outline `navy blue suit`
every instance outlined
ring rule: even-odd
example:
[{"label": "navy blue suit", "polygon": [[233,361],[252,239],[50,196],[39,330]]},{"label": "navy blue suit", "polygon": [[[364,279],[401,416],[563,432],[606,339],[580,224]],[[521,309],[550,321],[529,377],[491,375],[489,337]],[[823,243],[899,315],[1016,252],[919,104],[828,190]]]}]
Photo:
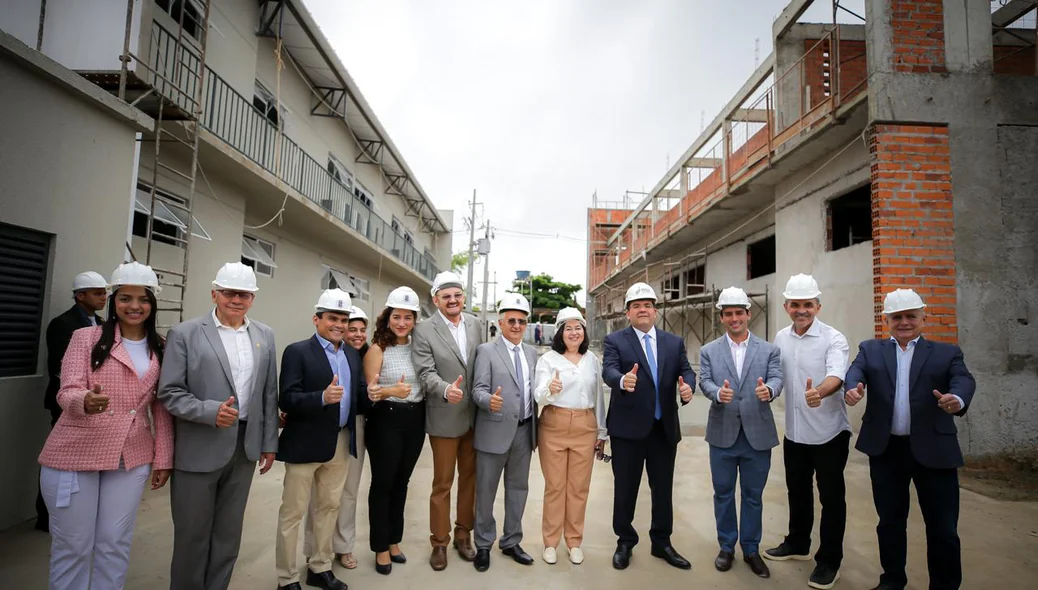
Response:
[{"label": "navy blue suit", "polygon": [[[677,444],[681,438],[678,414],[678,378],[683,376],[684,382],[694,389],[696,376],[689,364],[684,341],[676,335],[656,329],[657,369],[659,388],[660,419],[655,419],[657,392],[642,345],[632,326],[605,336],[603,347],[603,379],[611,389],[606,423],[613,453],[612,467],[614,480],[613,528],[620,544],[632,547],[638,542],[638,535],[632,525],[637,497],[643,470],[647,471],[652,499],[652,516],[649,534],[653,546],[669,547],[673,524],[672,494],[674,465]],[[633,393],[622,389],[622,377],[638,363],[637,383]]]},{"label": "navy blue suit", "polygon": [[957,533],[959,498],[957,468],[964,464],[956,434],[957,430],[952,416],[940,408],[933,390],[958,396],[964,402],[959,417],[969,409],[977,384],[966,367],[961,349],[955,345],[918,339],[909,370],[910,431],[908,436],[892,435],[897,377],[897,344],[888,338],[861,342],[857,356],[849,368],[844,385],[847,390],[854,389],[860,381],[867,387],[866,408],[856,447],[869,456],[874,500],[880,521],[877,530],[883,573],[880,580],[899,589],[908,584],[905,569],[907,546],[906,530],[909,507],[909,483],[914,481],[926,527],[928,566],[931,589],[957,589],[961,584],[960,542]]},{"label": "navy blue suit", "polygon": [[[289,463],[321,463],[329,461],[334,457],[339,431],[340,404],[324,404],[323,393],[333,379],[333,372],[325,352],[315,337],[311,338],[288,345],[283,352],[280,376],[279,408],[286,414],[285,425],[279,437],[277,460]],[[342,346],[350,368],[351,384],[340,383],[349,393],[350,407],[347,420],[350,436],[350,454],[356,458],[355,422],[358,411],[368,403],[366,384],[358,352],[343,341]]]}]

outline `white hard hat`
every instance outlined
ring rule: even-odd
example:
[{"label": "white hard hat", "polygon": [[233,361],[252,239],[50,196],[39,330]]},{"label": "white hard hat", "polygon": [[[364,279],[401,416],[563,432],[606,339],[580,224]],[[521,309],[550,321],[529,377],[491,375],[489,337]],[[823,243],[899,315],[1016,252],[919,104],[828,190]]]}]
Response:
[{"label": "white hard hat", "polygon": [[641,300],[648,300],[657,301],[657,297],[652,287],[644,282],[639,282],[634,284],[627,290],[624,303],[625,307],[632,301]]},{"label": "white hard hat", "polygon": [[926,307],[921,298],[913,289],[897,289],[885,295],[883,314],[890,314],[902,311],[918,309],[922,309]]},{"label": "white hard hat", "polygon": [[105,288],[109,287],[103,276],[96,272],[92,271],[86,271],[75,276],[73,284],[73,292],[86,289]]},{"label": "white hard hat", "polygon": [[498,308],[499,313],[508,310],[513,310],[522,312],[528,315],[530,314],[530,305],[528,301],[523,295],[515,293],[506,293],[503,298]]},{"label": "white hard hat", "polygon": [[454,272],[448,271],[444,271],[439,273],[434,277],[431,291],[431,295],[435,296],[438,291],[450,287],[464,288],[463,287],[460,276]]},{"label": "white hard hat", "polygon": [[798,274],[791,277],[788,281],[783,296],[786,300],[805,300],[818,298],[821,294],[817,282],[811,275],[803,274]]},{"label": "white hard hat", "polygon": [[352,319],[352,303],[350,295],[346,292],[337,288],[335,289],[327,289],[321,294],[315,307],[315,311],[319,312],[324,311],[331,311],[349,314]]},{"label": "white hard hat", "polygon": [[117,290],[120,286],[141,286],[146,288],[157,294],[161,291],[156,274],[151,267],[135,261],[134,262],[121,264],[114,270],[111,276],[110,285],[113,290]]},{"label": "white hard hat", "polygon": [[365,324],[369,324],[369,319],[365,312],[360,308],[356,306],[352,306],[349,311],[350,321],[360,320],[365,322]]},{"label": "white hard hat", "polygon": [[254,292],[258,291],[257,283],[255,274],[252,268],[240,262],[230,262],[225,264],[219,269],[213,282],[214,287],[250,292]]},{"label": "white hard hat", "polygon": [[752,304],[745,292],[739,287],[731,286],[722,290],[715,306],[719,310],[725,307],[743,307],[750,310]]},{"label": "white hard hat", "polygon": [[586,321],[578,309],[571,307],[567,307],[560,310],[556,318],[556,327],[560,327],[570,320],[577,320],[581,325],[586,327]]},{"label": "white hard hat", "polygon": [[386,307],[413,311],[417,313],[420,309],[420,301],[416,292],[409,287],[403,286],[395,289],[389,293],[386,302]]}]

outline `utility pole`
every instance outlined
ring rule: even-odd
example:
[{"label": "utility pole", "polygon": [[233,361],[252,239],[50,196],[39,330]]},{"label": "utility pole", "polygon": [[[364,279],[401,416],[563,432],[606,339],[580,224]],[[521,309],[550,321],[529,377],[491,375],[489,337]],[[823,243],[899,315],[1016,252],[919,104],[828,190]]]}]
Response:
[{"label": "utility pole", "polygon": [[486,327],[487,319],[487,305],[489,274],[489,261],[491,228],[488,219],[485,225],[485,236],[480,242],[479,253],[484,255],[484,267],[483,288],[481,310],[481,321],[484,327]]},{"label": "utility pole", "polygon": [[470,237],[468,253],[467,272],[467,292],[466,301],[469,311],[472,312],[474,297],[474,258],[475,236],[475,219],[477,202],[476,201],[476,189],[474,189],[471,204],[471,216],[469,220],[470,232]]}]

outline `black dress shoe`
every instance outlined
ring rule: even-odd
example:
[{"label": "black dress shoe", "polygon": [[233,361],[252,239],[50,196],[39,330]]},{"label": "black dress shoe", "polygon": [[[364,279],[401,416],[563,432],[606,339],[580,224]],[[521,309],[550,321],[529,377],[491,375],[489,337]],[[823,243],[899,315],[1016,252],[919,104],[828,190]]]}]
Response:
[{"label": "black dress shoe", "polygon": [[615,569],[622,570],[628,567],[631,559],[632,549],[630,546],[622,544],[618,544],[612,559],[612,564]]},{"label": "black dress shoe", "polygon": [[301,585],[297,582],[293,582],[283,586],[278,586],[278,590],[302,590]]},{"label": "black dress shoe", "polygon": [[490,553],[489,549],[478,549],[475,557],[473,561],[475,569],[480,572],[484,572],[488,570],[490,563]]},{"label": "black dress shoe", "polygon": [[513,560],[522,565],[531,565],[535,562],[532,556],[531,556],[522,549],[520,545],[517,544],[507,548],[502,548],[502,553],[513,558]]},{"label": "black dress shoe", "polygon": [[794,547],[787,542],[783,542],[777,547],[765,550],[763,554],[764,558],[769,560],[778,561],[794,560],[807,561],[812,560],[809,551],[802,552],[796,551]]},{"label": "black dress shoe", "polygon": [[308,569],[307,572],[306,585],[322,588],[324,590],[347,590],[348,586],[343,582],[337,579],[330,570],[318,573]]},{"label": "black dress shoe", "polygon": [[749,566],[753,573],[762,578],[770,578],[770,571],[769,569],[761,557],[760,553],[754,553],[749,555],[744,555],[744,560]]},{"label": "black dress shoe", "polygon": [[734,553],[732,552],[721,550],[716,558],[714,563],[715,567],[718,571],[725,572],[729,571],[733,565],[734,557]]},{"label": "black dress shoe", "polygon": [[651,548],[651,555],[664,560],[673,567],[686,570],[691,569],[691,563],[680,555],[673,547],[668,545],[659,547],[655,546]]},{"label": "black dress shoe", "polygon": [[405,555],[402,553],[400,553],[395,555],[391,554],[390,559],[392,563],[404,564],[407,560]]},{"label": "black dress shoe", "polygon": [[382,575],[389,575],[392,570],[392,561],[388,564],[379,564],[376,560],[375,567],[376,572]]}]

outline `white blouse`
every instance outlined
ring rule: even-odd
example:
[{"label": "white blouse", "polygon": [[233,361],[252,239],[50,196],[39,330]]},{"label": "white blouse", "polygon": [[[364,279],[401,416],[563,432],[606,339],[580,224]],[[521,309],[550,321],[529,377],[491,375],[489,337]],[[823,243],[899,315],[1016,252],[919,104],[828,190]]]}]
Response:
[{"label": "white blouse", "polygon": [[[595,355],[589,352],[585,353],[576,365],[557,352],[551,350],[540,357],[536,365],[535,376],[535,399],[539,405],[551,405],[568,409],[594,409],[599,432],[598,436],[600,440],[607,438],[606,419],[606,411],[601,376],[601,363]],[[563,388],[558,395],[549,394],[548,386],[557,369]]]}]

